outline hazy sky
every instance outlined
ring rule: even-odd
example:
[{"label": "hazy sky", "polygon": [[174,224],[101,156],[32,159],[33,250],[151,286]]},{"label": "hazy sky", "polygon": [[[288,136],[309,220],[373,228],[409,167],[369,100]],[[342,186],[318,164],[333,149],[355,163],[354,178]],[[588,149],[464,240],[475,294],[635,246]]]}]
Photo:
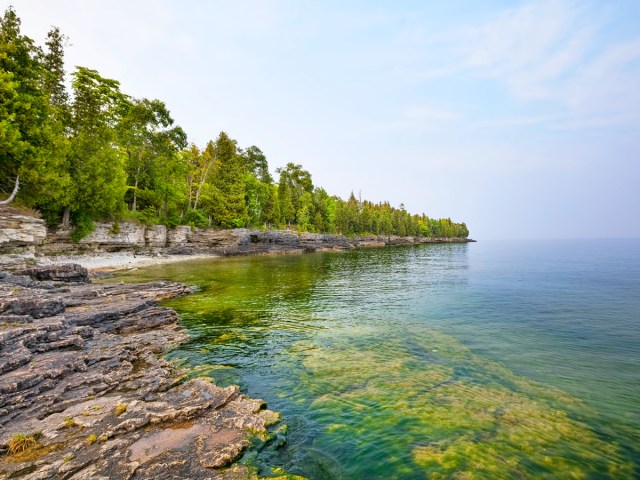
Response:
[{"label": "hazy sky", "polygon": [[71,38],[66,53],[68,72],[77,64],[97,69],[102,75],[119,80],[125,94],[162,99],[193,142],[201,146],[224,130],[244,147],[255,144],[264,151],[273,170],[289,162],[300,163],[312,173],[315,183],[342,197],[361,190],[363,198],[405,205],[408,211],[467,222],[473,238],[558,238],[640,236],[640,1],[390,1],[178,1],[0,0],[3,10],[12,3],[23,22],[23,32],[42,43],[50,26],[55,25]]}]

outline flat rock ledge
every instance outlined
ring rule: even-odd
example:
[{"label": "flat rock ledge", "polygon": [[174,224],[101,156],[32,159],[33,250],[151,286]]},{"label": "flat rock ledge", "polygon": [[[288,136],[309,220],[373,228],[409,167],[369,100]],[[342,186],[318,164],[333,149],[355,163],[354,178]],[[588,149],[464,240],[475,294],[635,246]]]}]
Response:
[{"label": "flat rock ledge", "polygon": [[[76,265],[53,267],[30,267],[20,271],[0,271],[0,478],[43,479],[254,479],[257,474],[246,466],[231,465],[256,438],[266,442],[278,435],[268,432],[268,427],[278,422],[278,414],[265,409],[264,402],[246,397],[235,386],[220,388],[204,378],[190,378],[160,356],[187,339],[178,324],[175,311],[158,305],[159,300],[189,293],[193,287],[164,281],[141,284],[88,284],[87,271]],[[26,450],[16,453],[11,452],[21,435],[31,443]],[[287,475],[280,478],[297,478]]]}]

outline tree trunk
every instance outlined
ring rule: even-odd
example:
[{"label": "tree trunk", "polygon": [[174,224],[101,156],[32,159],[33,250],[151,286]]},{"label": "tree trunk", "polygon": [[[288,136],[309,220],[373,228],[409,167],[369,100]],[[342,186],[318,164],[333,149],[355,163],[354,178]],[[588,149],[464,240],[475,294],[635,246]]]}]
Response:
[{"label": "tree trunk", "polygon": [[[134,190],[133,197],[132,211],[136,212],[137,206],[137,189],[139,182],[139,177],[141,168],[140,161],[141,157],[139,153],[138,158],[138,167],[136,173]],[[127,151],[130,159],[130,154],[128,149],[127,147]]]},{"label": "tree trunk", "polygon": [[137,207],[137,192],[138,182],[138,178],[136,175],[136,179],[135,181],[133,197],[132,210],[133,211],[135,212]]},{"label": "tree trunk", "polygon": [[193,194],[193,180],[191,176],[189,176],[191,175],[187,176],[188,186],[189,191],[188,202],[188,209],[186,210],[190,211],[191,209],[192,200]]},{"label": "tree trunk", "polygon": [[206,181],[209,171],[211,167],[215,162],[217,158],[217,153],[207,165],[205,169],[203,169],[199,184],[197,189],[193,209],[196,210],[197,208],[200,193],[204,183]]},{"label": "tree trunk", "polygon": [[18,192],[19,188],[19,176],[17,176],[15,182],[14,188],[11,194],[6,200],[2,201],[0,201],[0,205],[7,205],[12,202],[15,198]]},{"label": "tree trunk", "polygon": [[64,228],[68,228],[70,223],[70,207],[66,206],[64,210],[62,220],[62,224]]}]

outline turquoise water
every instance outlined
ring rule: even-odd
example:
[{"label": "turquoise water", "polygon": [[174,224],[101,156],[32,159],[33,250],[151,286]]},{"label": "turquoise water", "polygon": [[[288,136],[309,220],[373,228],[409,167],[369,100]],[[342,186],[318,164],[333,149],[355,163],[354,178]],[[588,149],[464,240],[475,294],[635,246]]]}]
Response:
[{"label": "turquoise water", "polygon": [[594,241],[482,242],[475,244],[430,245],[289,256],[228,258],[151,267],[126,275],[131,280],[167,278],[201,285],[200,293],[169,302],[180,314],[193,339],[169,356],[222,384],[239,384],[247,394],[265,399],[270,408],[282,412],[288,428],[286,445],[277,442],[249,451],[243,461],[258,466],[265,476],[276,466],[313,479],[535,478],[640,478],[640,240]]}]

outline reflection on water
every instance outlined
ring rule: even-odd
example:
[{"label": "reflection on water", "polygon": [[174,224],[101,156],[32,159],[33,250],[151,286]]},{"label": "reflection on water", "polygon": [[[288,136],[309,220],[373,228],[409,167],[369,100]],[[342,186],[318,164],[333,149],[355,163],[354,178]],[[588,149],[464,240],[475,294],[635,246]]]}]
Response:
[{"label": "reflection on water", "polygon": [[[597,352],[579,352],[580,364],[563,353],[563,343],[556,339],[548,346],[549,326],[540,327],[541,318],[520,319],[512,330],[511,318],[532,288],[541,280],[522,263],[516,281],[501,271],[498,279],[474,251],[479,246],[462,244],[380,249],[290,256],[217,259],[153,267],[128,275],[131,280],[169,278],[201,285],[200,293],[168,303],[178,310],[193,340],[170,354],[174,359],[211,376],[220,384],[237,383],[250,395],[266,399],[270,408],[281,411],[288,426],[288,445],[247,454],[245,461],[258,465],[266,475],[275,465],[310,478],[380,479],[447,478],[531,478],[633,478],[637,473],[637,425],[634,412],[638,383],[611,394],[610,405],[583,400],[580,390],[563,389],[545,358],[521,351],[534,361],[522,365],[511,345],[546,345],[580,378],[589,378],[589,370],[599,371]],[[564,323],[571,320],[571,305],[564,305]],[[580,387],[585,390],[599,388],[596,383]],[[621,375],[634,375],[622,368]]]}]

